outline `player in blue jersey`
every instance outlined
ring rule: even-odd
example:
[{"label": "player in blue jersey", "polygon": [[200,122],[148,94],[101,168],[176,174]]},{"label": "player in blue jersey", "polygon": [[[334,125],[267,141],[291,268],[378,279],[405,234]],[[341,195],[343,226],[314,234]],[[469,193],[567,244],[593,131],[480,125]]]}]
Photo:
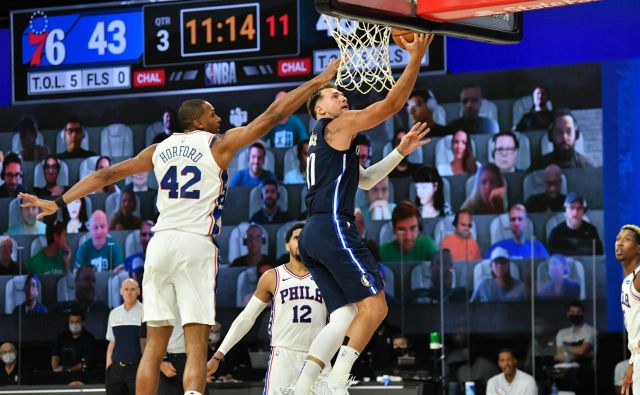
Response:
[{"label": "player in blue jersey", "polygon": [[[324,84],[308,99],[307,106],[312,118],[319,119],[310,136],[307,171],[308,194],[306,198],[308,221],[300,236],[299,245],[301,256],[325,298],[325,302],[330,313],[330,322],[316,337],[309,350],[309,354],[294,388],[281,388],[281,394],[307,395],[321,371],[342,344],[337,360],[326,382],[326,393],[345,394],[349,375],[353,364],[387,314],[387,307],[377,263],[358,235],[354,224],[355,194],[359,185],[366,189],[368,180],[379,180],[391,171],[409,151],[396,150],[381,162],[365,170],[359,166],[357,146],[354,142],[358,133],[375,126],[402,110],[415,84],[422,60],[432,39],[431,35],[415,34],[411,44],[403,40],[410,59],[402,75],[384,99],[361,110],[349,110],[346,97],[332,84]],[[427,125],[418,123],[411,129],[411,137],[420,144]]]}]

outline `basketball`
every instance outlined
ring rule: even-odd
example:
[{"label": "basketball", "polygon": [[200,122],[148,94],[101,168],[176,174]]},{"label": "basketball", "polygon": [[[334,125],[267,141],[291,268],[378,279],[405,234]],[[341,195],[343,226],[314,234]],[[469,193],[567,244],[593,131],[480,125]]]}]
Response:
[{"label": "basketball", "polygon": [[414,32],[410,30],[402,28],[392,28],[391,31],[391,36],[395,44],[402,48],[402,49],[406,49],[401,39],[399,38],[403,37],[408,42],[412,42],[414,38]]}]

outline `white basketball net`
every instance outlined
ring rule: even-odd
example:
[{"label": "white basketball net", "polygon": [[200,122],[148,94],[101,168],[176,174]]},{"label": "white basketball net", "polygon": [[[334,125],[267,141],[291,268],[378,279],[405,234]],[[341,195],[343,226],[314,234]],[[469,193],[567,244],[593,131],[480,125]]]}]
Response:
[{"label": "white basketball net", "polygon": [[389,60],[389,49],[390,27],[364,22],[337,18],[324,15],[327,24],[343,56],[336,78],[336,84],[347,90],[357,90],[364,94],[374,90],[378,92],[391,89],[395,83]]}]

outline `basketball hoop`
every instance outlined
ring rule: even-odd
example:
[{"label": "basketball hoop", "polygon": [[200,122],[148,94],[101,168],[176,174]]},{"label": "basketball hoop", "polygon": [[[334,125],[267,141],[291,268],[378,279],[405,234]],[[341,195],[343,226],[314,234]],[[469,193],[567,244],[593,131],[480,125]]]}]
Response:
[{"label": "basketball hoop", "polygon": [[388,26],[359,21],[344,19],[323,15],[331,33],[337,44],[343,57],[336,78],[336,85],[351,91],[356,90],[364,94],[374,90],[378,92],[391,89],[395,83],[389,60],[389,49],[390,27]]}]

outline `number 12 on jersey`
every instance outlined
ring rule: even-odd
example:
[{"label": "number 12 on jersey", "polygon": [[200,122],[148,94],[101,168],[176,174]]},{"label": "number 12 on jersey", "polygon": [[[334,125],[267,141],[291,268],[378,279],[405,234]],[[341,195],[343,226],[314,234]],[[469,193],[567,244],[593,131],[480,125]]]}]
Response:
[{"label": "number 12 on jersey", "polygon": [[311,306],[307,305],[303,305],[299,306],[295,305],[297,306],[293,306],[293,323],[311,323],[311,317],[308,316],[312,313]]},{"label": "number 12 on jersey", "polygon": [[180,174],[184,176],[192,175],[192,177],[185,182],[181,187],[179,184],[177,174],[177,166],[170,166],[161,181],[160,184],[161,189],[169,191],[168,197],[171,199],[200,199],[200,190],[198,189],[188,190],[195,184],[201,180],[201,172],[199,168],[195,166],[185,166],[182,170]]}]

